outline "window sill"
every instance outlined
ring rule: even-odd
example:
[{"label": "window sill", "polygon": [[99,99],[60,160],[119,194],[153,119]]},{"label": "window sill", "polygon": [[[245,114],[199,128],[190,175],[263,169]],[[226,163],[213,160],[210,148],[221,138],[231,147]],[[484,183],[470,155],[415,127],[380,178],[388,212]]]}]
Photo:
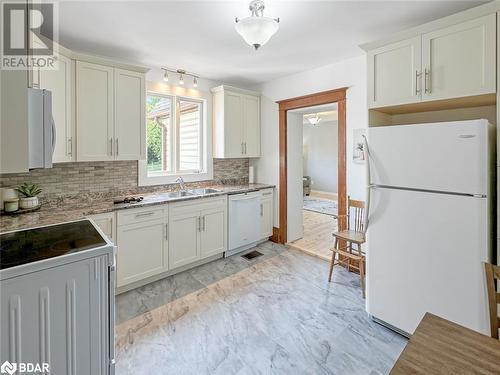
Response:
[{"label": "window sill", "polygon": [[195,173],[185,173],[162,175],[152,175],[148,176],[146,161],[139,161],[138,164],[139,171],[138,178],[138,186],[147,186],[162,185],[175,184],[177,178],[182,177],[185,183],[193,182],[208,181],[213,179],[213,171],[211,167],[207,172]]}]

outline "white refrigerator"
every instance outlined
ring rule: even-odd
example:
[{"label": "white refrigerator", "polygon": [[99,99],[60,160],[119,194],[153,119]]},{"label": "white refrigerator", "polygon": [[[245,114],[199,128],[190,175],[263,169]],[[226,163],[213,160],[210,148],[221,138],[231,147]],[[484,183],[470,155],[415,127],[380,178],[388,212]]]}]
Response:
[{"label": "white refrigerator", "polygon": [[425,313],[429,312],[484,334],[489,334],[488,302],[482,261],[491,261],[493,239],[491,190],[494,150],[492,126],[485,120],[404,125],[370,128],[367,135],[368,167],[368,204],[366,305],[368,313],[377,321],[407,335],[413,333]]}]

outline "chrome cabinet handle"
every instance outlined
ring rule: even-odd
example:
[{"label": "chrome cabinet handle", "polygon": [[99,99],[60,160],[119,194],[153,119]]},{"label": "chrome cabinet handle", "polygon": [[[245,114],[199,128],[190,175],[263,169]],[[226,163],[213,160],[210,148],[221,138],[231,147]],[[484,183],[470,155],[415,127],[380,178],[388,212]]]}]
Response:
[{"label": "chrome cabinet handle", "polygon": [[244,154],[244,142],[241,142],[241,154]]},{"label": "chrome cabinet handle", "polygon": [[198,232],[201,232],[201,217],[196,218],[198,219],[198,229],[197,227]]},{"label": "chrome cabinet handle", "polygon": [[247,152],[247,144],[248,143],[244,142],[244,153],[246,156]]},{"label": "chrome cabinet handle", "polygon": [[425,68],[425,75],[424,79],[425,87],[425,93],[431,94],[431,74],[430,69]]},{"label": "chrome cabinet handle", "polygon": [[421,95],[421,89],[419,89],[419,78],[420,78],[422,74],[421,72],[419,73],[417,69],[415,72],[415,94],[417,97],[420,93]]},{"label": "chrome cabinet handle", "polygon": [[205,216],[202,217],[203,227],[203,231],[205,231],[205,227],[206,229],[205,224]]},{"label": "chrome cabinet handle", "polygon": [[155,213],[152,211],[149,212],[141,213],[135,215],[136,218],[145,217],[153,215]]},{"label": "chrome cabinet handle", "polygon": [[72,137],[68,138],[68,156],[72,156],[72,138],[70,138]]},{"label": "chrome cabinet handle", "polygon": [[260,207],[260,215],[262,218],[263,214],[263,205],[261,202]]},{"label": "chrome cabinet handle", "polygon": [[110,141],[110,149],[109,153],[111,157],[113,154],[113,138],[110,138],[109,143]]},{"label": "chrome cabinet handle", "polygon": [[165,228],[165,239],[168,240],[168,223],[166,223]]},{"label": "chrome cabinet handle", "polygon": [[115,141],[116,151],[115,155],[118,155],[119,153],[118,139],[117,137]]}]

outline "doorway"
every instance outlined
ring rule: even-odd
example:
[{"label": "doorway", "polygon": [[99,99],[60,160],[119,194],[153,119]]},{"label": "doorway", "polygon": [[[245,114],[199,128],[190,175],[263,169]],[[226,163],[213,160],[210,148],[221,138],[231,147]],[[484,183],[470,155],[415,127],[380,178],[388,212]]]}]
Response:
[{"label": "doorway", "polygon": [[[303,186],[295,183],[303,180],[303,168],[288,168],[291,162],[303,165],[302,152],[297,158],[297,153],[290,154],[288,151],[289,147],[298,148],[302,151],[303,134],[288,131],[289,127],[298,124],[303,125],[302,116],[294,116],[292,111],[322,105],[335,105],[337,114],[337,147],[338,151],[337,164],[337,213],[340,221],[345,220],[346,216],[346,148],[346,87],[335,90],[279,101],[279,143],[280,165],[279,204],[279,221],[280,225],[275,232],[273,240],[280,243],[287,243],[293,239],[288,236],[289,229],[294,236],[302,230],[297,226],[302,226],[303,220],[301,207],[301,217],[289,215],[289,210],[296,212],[297,199],[291,200],[287,197],[289,193],[296,197],[303,194]],[[324,173],[336,173],[333,167],[330,171]],[[289,186],[290,181],[294,181],[294,186]],[[289,161],[289,157],[296,158]],[[304,203],[300,201],[301,206]]]},{"label": "doorway", "polygon": [[288,215],[287,242],[295,248],[326,260],[331,257],[330,248],[332,244],[332,232],[337,231],[338,185],[338,103],[331,103],[318,106],[312,106],[288,111],[287,115],[288,171],[288,186],[287,201]]}]

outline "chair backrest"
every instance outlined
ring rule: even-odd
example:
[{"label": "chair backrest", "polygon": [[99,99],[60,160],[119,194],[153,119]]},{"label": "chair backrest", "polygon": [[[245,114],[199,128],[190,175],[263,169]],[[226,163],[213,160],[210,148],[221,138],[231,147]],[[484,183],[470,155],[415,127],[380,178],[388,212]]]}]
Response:
[{"label": "chair backrest", "polygon": [[500,318],[498,315],[498,304],[500,304],[500,293],[495,291],[495,280],[500,280],[500,267],[489,263],[484,263],[485,267],[486,275],[486,280],[488,296],[489,304],[490,323],[491,333],[491,337],[499,339],[499,334]]},{"label": "chair backrest", "polygon": [[348,228],[355,231],[360,232],[364,232],[364,223],[365,205],[365,201],[354,200],[348,197]]}]

